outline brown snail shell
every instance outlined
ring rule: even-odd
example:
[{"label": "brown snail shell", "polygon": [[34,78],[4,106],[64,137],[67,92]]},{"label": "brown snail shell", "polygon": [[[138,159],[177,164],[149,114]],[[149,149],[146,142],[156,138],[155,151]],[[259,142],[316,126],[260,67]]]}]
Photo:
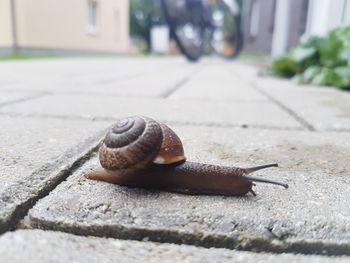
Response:
[{"label": "brown snail shell", "polygon": [[153,161],[153,163],[160,164],[172,164],[179,163],[187,161],[186,160],[182,143],[180,139],[174,131],[164,124],[160,124],[160,125],[162,132],[163,137],[161,146],[157,156],[156,157]]},{"label": "brown snail shell", "polygon": [[186,160],[181,140],[168,126],[159,123],[150,118],[144,117],[136,116],[123,119],[114,125],[107,133],[99,149],[99,158],[102,167],[108,170],[131,171],[142,169],[152,162],[159,164],[169,164],[182,162]]},{"label": "brown snail shell", "polygon": [[151,119],[136,116],[120,120],[120,121],[110,128],[106,135],[99,150],[99,157],[102,167],[108,170],[119,170],[123,171],[141,169],[155,158],[159,151],[163,137],[161,128],[158,123]]}]

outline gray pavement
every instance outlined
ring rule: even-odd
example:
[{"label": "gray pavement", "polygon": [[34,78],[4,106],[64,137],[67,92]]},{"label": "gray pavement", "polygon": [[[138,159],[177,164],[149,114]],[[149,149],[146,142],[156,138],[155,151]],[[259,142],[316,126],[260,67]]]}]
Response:
[{"label": "gray pavement", "polygon": [[[276,254],[246,252],[240,252],[224,249],[208,249],[182,245],[163,244],[148,242],[126,241],[122,240],[80,237],[62,233],[37,230],[20,230],[14,233],[8,233],[0,238],[0,251],[2,262],[11,262],[15,263],[22,262],[38,262],[55,262],[59,263],[74,262],[131,262],[198,262],[203,263],[230,262],[239,262],[256,263],[263,262],[308,262],[312,263],[327,262],[348,262],[346,257],[336,257],[328,258],[320,256],[310,256],[287,254],[276,255]],[[10,248],[5,246],[10,243]],[[21,253],[17,253],[20,248]]]},{"label": "gray pavement", "polygon": [[100,120],[120,118],[133,115],[140,115],[151,116],[159,121],[213,125],[245,126],[296,129],[303,129],[302,125],[273,103],[267,102],[260,102],[252,103],[229,101],[210,101],[206,100],[200,101],[194,100],[153,98],[148,99],[142,98],[126,97],[113,97],[109,95],[88,95],[82,96],[78,94],[74,94],[67,95],[58,94],[44,96],[18,104],[7,105],[7,107],[0,108],[0,114],[16,114],[20,116],[38,116]]},{"label": "gray pavement", "polygon": [[[181,58],[121,58],[117,59],[83,59],[10,62],[0,63],[0,119],[2,126],[0,148],[0,231],[5,233],[0,238],[0,248],[22,249],[24,239],[29,241],[22,254],[13,255],[6,253],[6,260],[20,262],[31,254],[36,254],[35,262],[46,262],[50,255],[54,257],[71,247],[74,252],[65,256],[89,263],[89,257],[110,263],[117,252],[112,252],[102,255],[95,247],[106,246],[111,250],[115,246],[123,251],[119,256],[121,261],[134,262],[137,257],[150,262],[165,262],[165,254],[176,261],[203,262],[204,258],[211,262],[264,262],[268,260],[274,262],[309,262],[350,261],[350,209],[349,205],[350,165],[350,94],[329,88],[298,86],[291,82],[267,77],[259,77],[257,68],[251,63],[204,60],[199,64],[189,64]],[[106,128],[119,118],[142,114],[168,123],[183,139],[187,160],[244,167],[278,161],[281,167],[259,172],[262,177],[288,182],[289,189],[258,183],[254,188],[258,196],[248,195],[244,197],[194,196],[123,187],[87,180],[82,176],[85,172],[99,166],[96,156],[96,147]],[[30,240],[42,240],[46,248],[39,251]],[[18,230],[11,234],[6,232],[18,228],[43,229],[47,231],[28,231]],[[281,254],[286,252],[325,255],[324,257],[307,255]],[[71,234],[112,238],[77,237]],[[48,230],[56,230],[72,234],[55,233]],[[178,244],[154,244],[146,241]],[[121,241],[117,239],[130,239],[142,241]],[[212,247],[208,250],[191,246]],[[254,251],[269,252],[274,254],[254,253]],[[340,258],[328,257],[332,255],[344,255]],[[51,252],[56,245],[57,255]],[[235,249],[251,251],[240,253]]]}]

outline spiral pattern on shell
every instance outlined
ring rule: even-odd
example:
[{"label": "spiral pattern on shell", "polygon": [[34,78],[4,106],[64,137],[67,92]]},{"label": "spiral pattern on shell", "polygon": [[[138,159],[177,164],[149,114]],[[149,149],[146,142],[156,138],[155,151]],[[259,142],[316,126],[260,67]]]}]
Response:
[{"label": "spiral pattern on shell", "polygon": [[127,174],[135,170],[142,169],[156,157],[161,146],[163,136],[161,126],[151,118],[136,116],[123,119],[110,128],[99,150],[99,157],[102,167],[108,170],[118,170],[123,171],[124,169]]}]

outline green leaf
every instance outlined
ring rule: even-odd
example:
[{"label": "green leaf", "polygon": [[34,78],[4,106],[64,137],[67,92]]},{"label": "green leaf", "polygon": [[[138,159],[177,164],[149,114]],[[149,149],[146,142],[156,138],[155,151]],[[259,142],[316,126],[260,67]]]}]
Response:
[{"label": "green leaf", "polygon": [[318,75],[322,69],[322,67],[318,66],[311,66],[305,70],[302,75],[302,78],[304,83],[308,83],[312,81],[316,75]]},{"label": "green leaf", "polygon": [[342,39],[341,34],[339,34],[336,30],[331,32],[324,42],[320,45],[319,49],[320,55],[320,62],[323,66],[332,67],[340,65],[344,65],[348,62],[341,57],[344,47],[344,42]]},{"label": "green leaf", "polygon": [[333,77],[332,74],[334,73],[328,68],[322,68],[314,77],[311,82],[312,84],[317,85],[328,85],[328,84]]},{"label": "green leaf", "polygon": [[302,76],[302,74],[297,74],[291,78],[291,81],[297,84],[301,84],[304,83]]},{"label": "green leaf", "polygon": [[298,46],[293,50],[291,55],[292,55],[293,60],[297,63],[301,63],[311,59],[314,58],[317,53],[317,51],[315,47],[308,47]]},{"label": "green leaf", "polygon": [[335,76],[331,84],[337,87],[344,88],[350,88],[350,68],[346,66],[342,66],[344,67],[337,67],[333,69],[334,74]]},{"label": "green leaf", "polygon": [[292,59],[289,57],[282,57],[278,59],[277,59],[273,62],[272,71],[274,74],[285,77],[291,77],[300,72],[300,68],[298,64]]},{"label": "green leaf", "polygon": [[312,36],[307,38],[302,38],[300,43],[299,46],[306,47],[312,47],[317,49],[318,50],[320,46],[325,40],[324,38],[316,36]]},{"label": "green leaf", "polygon": [[311,82],[312,84],[333,86],[341,88],[350,88],[350,68],[348,67],[338,67],[333,69],[327,68],[322,68],[314,77]]}]

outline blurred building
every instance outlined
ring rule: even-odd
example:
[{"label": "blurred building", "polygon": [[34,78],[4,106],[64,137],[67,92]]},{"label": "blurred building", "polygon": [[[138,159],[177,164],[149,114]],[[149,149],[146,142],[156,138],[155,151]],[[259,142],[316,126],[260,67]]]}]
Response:
[{"label": "blurred building", "polygon": [[309,8],[307,25],[306,32],[307,35],[314,35],[323,36],[327,34],[331,30],[337,27],[346,25],[350,25],[350,0],[309,0]]},{"label": "blurred building", "polygon": [[298,43],[301,36],[306,35],[316,35],[323,36],[336,27],[344,25],[350,25],[350,0],[243,0],[242,21],[244,36],[244,45],[245,51],[249,52],[271,54],[277,56],[283,54]]},{"label": "blurred building", "polygon": [[71,53],[123,53],[128,52],[129,46],[129,0],[61,0],[57,1],[41,0],[0,0],[0,53],[10,53],[14,51],[36,52]]},{"label": "blurred building", "polygon": [[[271,53],[272,49],[273,34],[275,33],[276,8],[277,2],[276,0],[245,0],[243,3],[243,26],[245,50],[248,51],[260,53]],[[308,0],[294,0],[289,3],[292,16],[288,18],[289,20],[289,28],[287,38],[287,49],[288,49],[298,43],[300,36],[304,34],[305,30],[308,10]]]}]

